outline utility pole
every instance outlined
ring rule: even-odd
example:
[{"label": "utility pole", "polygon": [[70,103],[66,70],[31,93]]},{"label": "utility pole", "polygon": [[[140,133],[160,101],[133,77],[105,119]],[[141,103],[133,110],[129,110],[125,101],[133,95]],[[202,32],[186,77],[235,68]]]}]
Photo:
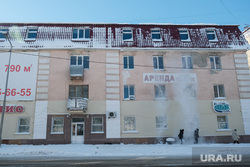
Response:
[{"label": "utility pole", "polygon": [[6,99],[7,89],[9,77],[9,73],[11,58],[12,48],[12,44],[9,38],[8,32],[2,32],[2,33],[6,39],[10,44],[10,49],[9,53],[10,51],[8,66],[6,79],[5,90],[4,98],[3,103],[2,115],[1,120],[0,135],[0,146],[1,148],[2,140],[2,135],[3,127],[4,117],[6,109]]}]

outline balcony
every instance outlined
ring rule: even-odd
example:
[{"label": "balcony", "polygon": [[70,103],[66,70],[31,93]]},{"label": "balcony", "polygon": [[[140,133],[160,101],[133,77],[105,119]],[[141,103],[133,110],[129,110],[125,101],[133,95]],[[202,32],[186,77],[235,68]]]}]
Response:
[{"label": "balcony", "polygon": [[83,80],[84,76],[83,71],[83,65],[70,65],[70,75],[71,79],[74,79]]},{"label": "balcony", "polygon": [[88,107],[88,99],[86,98],[72,98],[68,99],[67,109],[71,111],[81,111],[86,112],[86,111]]}]

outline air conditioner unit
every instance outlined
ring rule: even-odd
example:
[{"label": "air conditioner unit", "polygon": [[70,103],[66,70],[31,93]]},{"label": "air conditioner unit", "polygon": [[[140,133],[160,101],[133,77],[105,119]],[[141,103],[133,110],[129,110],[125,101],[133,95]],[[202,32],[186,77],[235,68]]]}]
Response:
[{"label": "air conditioner unit", "polygon": [[134,95],[130,95],[129,98],[131,100],[135,100],[135,96]]},{"label": "air conditioner unit", "polygon": [[116,112],[109,112],[108,114],[108,118],[116,118]]}]

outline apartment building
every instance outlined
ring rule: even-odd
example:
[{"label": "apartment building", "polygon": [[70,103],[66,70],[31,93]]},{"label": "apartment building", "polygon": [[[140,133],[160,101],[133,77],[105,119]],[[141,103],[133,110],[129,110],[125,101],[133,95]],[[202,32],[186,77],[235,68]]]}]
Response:
[{"label": "apartment building", "polygon": [[177,138],[180,129],[185,129],[184,136],[187,142],[192,140],[194,129],[199,128],[202,141],[231,143],[231,134],[233,129],[237,129],[242,142],[248,142],[250,131],[250,105],[250,83],[246,52],[247,48],[246,41],[237,25],[194,25],[132,24],[42,23],[0,23],[0,32],[8,31],[10,40],[13,46],[8,90],[4,93],[8,57],[10,53],[10,44],[0,33],[0,63],[2,80],[0,80],[0,99],[2,104],[4,94],[7,94],[7,104],[3,130],[3,143],[32,144],[67,144],[71,143],[88,144],[121,143],[164,143],[166,138]]}]

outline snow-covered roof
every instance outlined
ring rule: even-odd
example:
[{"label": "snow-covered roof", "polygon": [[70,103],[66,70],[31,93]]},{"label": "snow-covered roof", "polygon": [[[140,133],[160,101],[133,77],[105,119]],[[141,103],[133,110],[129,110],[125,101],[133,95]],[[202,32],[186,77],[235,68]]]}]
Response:
[{"label": "snow-covered roof", "polygon": [[[134,24],[129,24],[125,23],[121,24],[115,23],[0,23],[0,29],[8,28],[14,49],[50,49],[73,48],[121,48],[125,47],[134,48],[211,48],[246,49],[246,45],[247,43],[241,31],[239,30],[238,25],[226,25],[204,24],[184,24],[180,25],[170,24],[156,24],[152,23]],[[90,29],[90,37],[86,40],[72,40],[73,28],[86,28],[86,27]],[[28,28],[32,27],[32,26],[37,28],[37,36],[35,40],[27,40],[26,37]],[[133,33],[133,39],[128,41],[123,41],[123,28],[131,28]],[[189,36],[189,40],[185,41],[181,40],[179,32],[179,29],[184,29],[188,30]],[[151,29],[157,28],[160,30],[161,40],[155,40],[152,39]],[[208,40],[206,32],[207,29],[213,29],[216,35],[216,40],[212,41]],[[0,39],[0,48],[8,48],[10,44],[6,41]]]}]

